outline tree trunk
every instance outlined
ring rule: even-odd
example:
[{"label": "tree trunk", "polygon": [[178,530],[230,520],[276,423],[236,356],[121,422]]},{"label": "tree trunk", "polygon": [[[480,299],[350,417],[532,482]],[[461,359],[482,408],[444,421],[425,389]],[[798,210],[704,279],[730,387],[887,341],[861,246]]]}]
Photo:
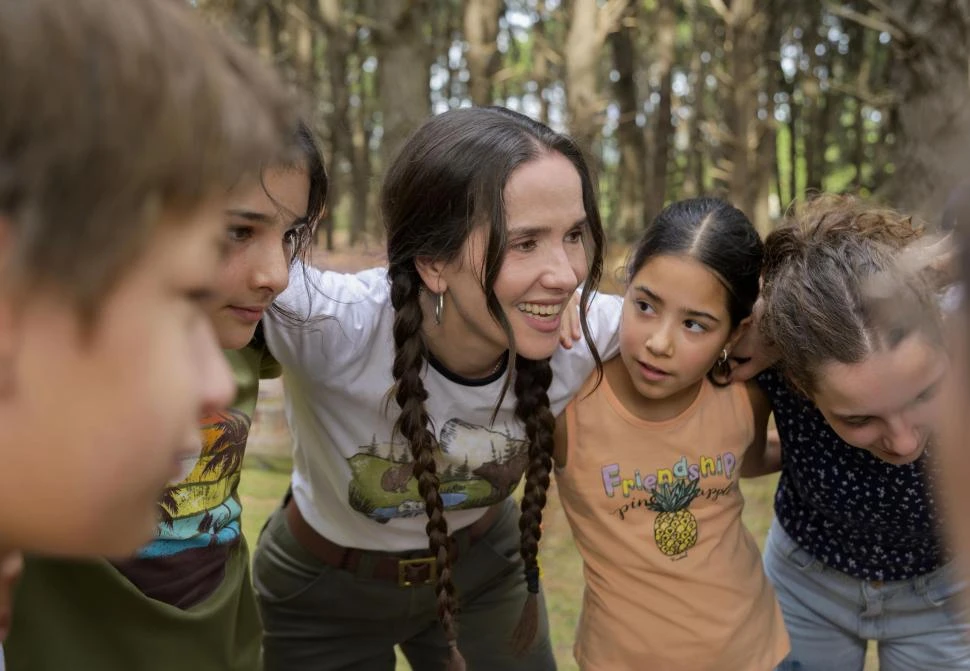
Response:
[{"label": "tree trunk", "polygon": [[[754,207],[750,214],[752,222],[764,236],[772,229],[772,210],[771,206],[772,180],[777,176],[777,122],[775,118],[775,95],[778,88],[780,73],[780,56],[779,49],[782,27],[780,0],[768,0],[764,13],[766,24],[763,36],[759,44],[760,50],[759,65],[762,71],[759,77],[762,84],[760,92],[765,100],[763,119],[757,110],[753,121],[756,127],[755,172],[753,176],[753,183],[750,187],[753,191]],[[755,92],[756,100],[759,92]]]},{"label": "tree trunk", "polygon": [[572,135],[585,153],[592,159],[594,142],[599,124],[598,117],[601,105],[598,88],[597,67],[602,45],[598,43],[596,30],[598,10],[596,0],[574,0],[570,26],[565,53],[567,80],[567,104],[569,111],[569,127]]},{"label": "tree trunk", "polygon": [[673,134],[672,113],[672,75],[675,58],[676,22],[674,0],[659,0],[656,11],[656,65],[659,76],[659,98],[652,125],[652,153],[645,207],[647,216],[652,218],[661,212],[666,199],[668,164],[671,140]]},{"label": "tree trunk", "polygon": [[766,25],[764,12],[756,11],[755,0],[733,0],[730,4],[714,3],[725,24],[724,58],[727,64],[726,72],[722,73],[722,93],[725,123],[721,141],[726,145],[728,158],[719,165],[719,179],[727,188],[730,200],[750,217],[754,218],[757,205],[758,185],[755,180],[758,176],[758,147],[760,140],[760,130],[758,126],[759,59],[762,55]]},{"label": "tree trunk", "polygon": [[464,37],[468,46],[466,56],[469,75],[469,94],[474,105],[487,105],[492,102],[491,89],[492,79],[500,66],[500,55],[496,41],[498,34],[499,18],[504,10],[504,0],[465,0],[463,23],[464,27]]},{"label": "tree trunk", "polygon": [[[700,195],[705,189],[705,149],[701,131],[705,121],[707,67],[701,58],[701,48],[693,48],[691,52],[689,68],[690,74],[690,111],[688,133],[687,164],[683,189],[685,197]],[[697,10],[697,0],[688,0],[687,4],[688,20],[692,30],[691,38],[692,44],[703,44],[708,37],[705,33],[704,26]]]},{"label": "tree trunk", "polygon": [[271,3],[262,3],[262,9],[257,16],[255,28],[255,44],[261,56],[269,62],[275,63],[281,51],[281,45],[282,19],[276,7]]},{"label": "tree trunk", "polygon": [[601,54],[607,35],[616,30],[618,21],[630,0],[608,0],[601,9],[596,0],[574,0],[565,50],[567,105],[570,119],[569,126],[571,134],[595,166],[599,162],[591,160],[598,154],[593,150],[602,124],[600,116],[604,106],[599,93],[598,70]]},{"label": "tree trunk", "polygon": [[970,54],[970,0],[885,0],[887,12],[882,17],[894,30],[893,44],[896,52],[893,88],[898,94],[898,132],[895,149],[895,172],[884,193],[895,204],[908,211],[916,211],[933,220],[938,217],[949,190],[970,173],[970,87],[968,83],[968,58]]},{"label": "tree trunk", "polygon": [[369,229],[379,227],[379,217],[374,217],[374,225],[370,226],[370,218],[372,191],[372,165],[370,147],[371,134],[366,123],[366,108],[362,101],[355,109],[351,119],[352,127],[351,137],[352,141],[351,166],[352,188],[353,197],[350,226],[353,242],[356,243],[360,235],[366,234]]},{"label": "tree trunk", "polygon": [[548,36],[546,29],[546,15],[547,11],[545,0],[537,0],[536,11],[538,19],[532,30],[532,36],[534,43],[534,59],[533,78],[536,83],[539,106],[538,120],[548,125],[549,121],[549,110],[547,90],[551,83]]},{"label": "tree trunk", "polygon": [[[315,14],[316,10],[313,6],[313,0],[298,0],[299,11],[299,19],[295,21],[294,29],[296,33],[293,50],[294,64],[296,72],[296,80],[302,92],[309,101],[317,102],[317,88],[318,80],[315,57],[316,45],[316,34],[311,23],[311,16]],[[312,109],[311,117],[316,115],[316,109]],[[307,121],[312,124],[316,120],[312,118]]]},{"label": "tree trunk", "polygon": [[422,30],[428,13],[428,0],[381,0],[374,5],[377,21],[373,31],[379,64],[379,89],[382,126],[381,157],[386,168],[406,139],[430,114],[429,71],[432,57]]},{"label": "tree trunk", "polygon": [[[339,0],[318,0],[318,15],[326,33],[326,61],[330,87],[330,107],[326,122],[331,155],[330,166],[330,187],[328,193],[328,209],[331,213],[336,212],[344,193],[346,182],[343,172],[340,168],[345,162],[352,163],[352,148],[350,142],[350,94],[347,67],[347,63],[351,50],[351,38],[347,33],[355,29],[342,13]],[[325,222],[326,247],[329,252],[334,249],[334,218],[332,213]],[[351,226],[350,230],[352,239],[356,230]]]},{"label": "tree trunk", "polygon": [[802,143],[805,160],[805,194],[808,199],[808,193],[822,191],[822,175],[819,169],[820,162],[817,155],[825,153],[825,133],[822,127],[825,117],[825,97],[815,71],[819,63],[819,57],[815,50],[820,41],[818,30],[821,19],[818,10],[810,14],[811,18],[805,31],[804,45],[808,53],[808,72],[802,79]]},{"label": "tree trunk", "polygon": [[800,105],[796,103],[794,94],[796,86],[797,78],[789,89],[789,117],[788,122],[790,142],[789,147],[789,162],[790,166],[789,183],[789,202],[795,201],[799,199],[801,195],[798,189],[798,182],[797,178],[798,172],[799,111]]},{"label": "tree trunk", "polygon": [[618,148],[620,154],[617,178],[616,228],[627,241],[634,240],[643,229],[645,202],[644,194],[646,154],[645,138],[637,120],[640,103],[635,81],[635,6],[630,7],[624,27],[610,36],[614,67],[618,75],[613,87],[620,113],[617,132]]}]

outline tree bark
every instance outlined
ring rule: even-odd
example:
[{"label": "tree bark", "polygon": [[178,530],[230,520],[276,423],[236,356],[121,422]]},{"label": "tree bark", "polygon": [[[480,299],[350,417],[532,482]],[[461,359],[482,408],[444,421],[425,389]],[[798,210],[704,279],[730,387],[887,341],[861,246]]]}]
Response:
[{"label": "tree bark", "polygon": [[429,4],[426,0],[381,0],[373,5],[377,22],[372,30],[379,63],[378,77],[382,126],[381,155],[385,167],[389,164],[410,133],[430,115],[429,73],[432,57],[422,30],[428,14]]},{"label": "tree bark", "polygon": [[669,155],[671,140],[674,131],[672,121],[672,75],[676,55],[675,51],[676,27],[675,4],[673,0],[659,0],[656,11],[656,66],[659,76],[659,99],[651,126],[652,140],[651,144],[652,152],[645,206],[647,216],[651,218],[657,215],[662,209],[666,199]]},{"label": "tree bark", "polygon": [[598,71],[601,53],[607,36],[618,28],[618,22],[630,0],[608,0],[602,8],[598,6],[597,0],[574,0],[565,50],[567,105],[570,119],[569,126],[571,134],[591,160],[596,154],[594,147],[601,125],[601,116],[604,106],[599,90]]},{"label": "tree bark", "polygon": [[549,110],[547,90],[551,83],[550,61],[548,51],[550,49],[546,27],[547,12],[545,0],[537,0],[536,10],[537,20],[533,28],[532,34],[534,42],[534,64],[533,77],[537,87],[537,94],[539,105],[539,120],[548,125],[549,121]]},{"label": "tree bark", "polygon": [[[698,196],[705,190],[706,173],[705,168],[705,152],[702,134],[702,128],[705,122],[707,68],[701,57],[701,48],[693,48],[691,52],[689,68],[690,74],[690,112],[688,133],[687,164],[683,188],[683,196]],[[704,28],[703,19],[697,10],[697,0],[688,0],[686,4],[691,32],[691,40],[693,44],[703,44],[708,37]]]},{"label": "tree bark", "polygon": [[775,118],[775,95],[778,89],[781,69],[779,48],[782,29],[781,0],[768,0],[764,11],[766,24],[760,46],[759,66],[762,72],[759,76],[761,84],[760,91],[756,93],[756,100],[760,92],[764,99],[763,119],[757,110],[754,122],[756,128],[755,173],[753,177],[754,207],[750,214],[752,222],[763,235],[767,235],[772,226],[772,210],[771,206],[772,182],[777,176],[777,122]]},{"label": "tree bark", "polygon": [[[347,63],[351,50],[351,35],[355,27],[342,12],[339,0],[318,0],[318,14],[326,35],[325,53],[330,87],[330,106],[326,121],[331,158],[330,173],[330,188],[328,194],[328,208],[332,213],[337,210],[346,188],[346,181],[342,167],[346,163],[353,164],[353,155],[350,143],[350,94],[347,67]],[[326,248],[331,251],[334,247],[333,215],[325,222]],[[350,228],[351,238],[355,233],[356,227],[352,223]]]},{"label": "tree bark", "polygon": [[646,156],[646,147],[644,135],[637,121],[640,103],[635,80],[635,32],[636,6],[630,6],[622,28],[610,36],[614,68],[618,75],[613,87],[620,113],[617,132],[618,148],[620,154],[617,178],[616,229],[620,231],[623,238],[628,241],[634,240],[644,228],[645,199],[644,195]]},{"label": "tree bark", "polygon": [[717,0],[713,5],[725,23],[725,39],[724,46],[726,71],[722,72],[720,92],[722,96],[725,122],[721,138],[727,149],[727,157],[718,167],[719,181],[726,186],[730,200],[753,220],[756,215],[759,185],[755,181],[758,177],[758,149],[763,133],[757,118],[758,107],[757,98],[760,88],[760,59],[763,55],[764,36],[767,22],[763,11],[756,9],[755,0],[732,0],[730,4]]},{"label": "tree bark", "polygon": [[870,4],[880,9],[877,17],[892,29],[895,60],[893,90],[898,93],[898,131],[895,148],[894,174],[883,193],[890,201],[907,211],[916,211],[933,220],[937,219],[950,188],[970,174],[970,86],[968,78],[968,59],[970,55],[970,0],[923,0],[917,3],[910,0],[870,0]]},{"label": "tree bark", "polygon": [[466,58],[469,74],[469,95],[474,105],[486,105],[492,102],[491,89],[492,79],[499,68],[501,60],[496,41],[499,27],[499,18],[504,10],[504,0],[465,0],[463,23],[465,40],[467,44]]},{"label": "tree bark", "polygon": [[811,18],[805,33],[804,44],[808,51],[808,73],[802,79],[802,89],[804,105],[802,116],[802,133],[805,168],[805,193],[822,191],[822,176],[824,172],[824,155],[826,147],[827,125],[827,97],[821,88],[820,82],[814,71],[819,64],[819,57],[815,51],[820,40],[819,33],[820,16],[818,11],[811,13]]}]

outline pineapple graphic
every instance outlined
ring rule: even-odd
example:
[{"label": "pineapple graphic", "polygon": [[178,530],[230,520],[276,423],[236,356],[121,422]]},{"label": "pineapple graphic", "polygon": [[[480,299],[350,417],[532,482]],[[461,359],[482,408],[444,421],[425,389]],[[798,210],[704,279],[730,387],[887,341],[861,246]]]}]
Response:
[{"label": "pineapple graphic", "polygon": [[658,512],[654,525],[654,538],[659,549],[666,555],[674,559],[678,559],[684,556],[688,550],[696,544],[698,532],[696,517],[688,510],[690,504],[699,494],[699,480],[680,479],[674,483],[664,483],[655,488],[647,505],[648,509]]}]

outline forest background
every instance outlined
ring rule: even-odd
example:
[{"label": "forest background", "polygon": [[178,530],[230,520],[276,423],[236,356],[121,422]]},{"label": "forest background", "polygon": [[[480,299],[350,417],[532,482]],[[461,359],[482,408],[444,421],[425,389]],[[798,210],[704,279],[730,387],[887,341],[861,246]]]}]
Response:
[{"label": "forest background", "polygon": [[[772,229],[792,203],[819,191],[859,193],[936,222],[952,189],[970,175],[970,0],[379,0],[190,0],[204,15],[257,48],[305,96],[307,116],[324,148],[332,187],[315,262],[348,271],[380,263],[383,240],[377,198],[383,169],[408,134],[431,114],[462,105],[499,104],[524,112],[576,137],[595,169],[603,218],[611,248],[605,289],[614,291],[613,274],[629,244],[668,201],[699,194],[722,195],[745,211],[763,234]],[[250,543],[282,494],[289,475],[289,447],[277,385],[263,390],[242,487]],[[581,566],[554,494],[547,511],[542,553],[554,643],[560,669],[574,669],[570,644],[580,602]],[[774,477],[745,482],[746,521],[760,542],[770,522]],[[867,669],[879,668],[873,654]]]}]

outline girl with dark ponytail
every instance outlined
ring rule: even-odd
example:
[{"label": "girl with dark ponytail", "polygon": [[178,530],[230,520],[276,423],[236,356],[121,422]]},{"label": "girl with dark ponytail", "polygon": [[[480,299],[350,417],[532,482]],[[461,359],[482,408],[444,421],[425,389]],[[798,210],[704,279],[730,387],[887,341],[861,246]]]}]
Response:
[{"label": "girl with dark ponytail", "polygon": [[[602,267],[603,234],[590,173],[573,141],[522,115],[500,108],[469,108],[445,112],[419,127],[387,170],[381,200],[388,250],[388,267],[350,275],[298,269],[281,301],[288,310],[305,318],[301,325],[274,318],[267,322],[267,341],[285,370],[288,418],[295,437],[293,494],[268,524],[255,555],[254,576],[264,618],[266,669],[394,669],[394,646],[399,644],[414,669],[555,669],[538,575],[538,543],[551,466],[555,417],[599,364],[598,352],[615,353],[619,301],[606,297],[592,298]],[[580,310],[584,342],[571,350],[559,349],[560,314],[582,284]],[[525,487],[519,516],[509,495],[525,472]]]},{"label": "girl with dark ponytail", "polygon": [[580,669],[716,669],[774,670],[788,652],[788,637],[774,593],[763,571],[758,546],[741,521],[743,502],[739,478],[770,470],[774,461],[766,451],[767,402],[754,385],[726,384],[728,356],[747,327],[758,293],[763,246],[756,230],[742,212],[718,198],[694,198],[669,204],[651,223],[631,253],[620,326],[620,355],[606,362],[601,380],[595,375],[559,419],[555,455],[558,491],[583,561],[586,584],[574,651]]}]

